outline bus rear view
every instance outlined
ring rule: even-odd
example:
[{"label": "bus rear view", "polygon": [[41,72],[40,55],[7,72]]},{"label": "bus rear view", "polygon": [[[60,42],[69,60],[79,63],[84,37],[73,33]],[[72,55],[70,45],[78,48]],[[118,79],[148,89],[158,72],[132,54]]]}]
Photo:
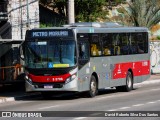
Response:
[{"label": "bus rear view", "polygon": [[77,73],[76,64],[77,64],[76,49],[76,43],[73,30],[69,29],[36,29],[34,30],[30,30],[26,32],[26,38],[23,47],[25,65],[26,81],[26,90],[27,92],[34,91],[65,91],[65,90],[72,91],[77,91],[77,76],[76,78]]}]

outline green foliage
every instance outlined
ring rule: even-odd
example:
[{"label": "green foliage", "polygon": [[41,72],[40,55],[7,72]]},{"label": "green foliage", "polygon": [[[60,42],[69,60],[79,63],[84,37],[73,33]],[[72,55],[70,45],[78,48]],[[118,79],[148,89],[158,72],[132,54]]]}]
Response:
[{"label": "green foliage", "polygon": [[158,38],[156,39],[160,40],[160,35],[156,37]]},{"label": "green foliage", "polygon": [[65,21],[62,20],[60,21],[56,23],[57,22],[51,23],[42,23],[41,21],[40,25],[40,28],[53,27],[59,27],[65,24],[66,24]]},{"label": "green foliage", "polygon": [[75,17],[77,22],[80,21],[84,22],[88,22],[97,21],[105,19],[105,17],[108,13],[108,12],[105,8],[106,4],[106,0],[76,0],[75,3],[75,9],[76,7],[75,11],[76,17]]},{"label": "green foliage", "polygon": [[[76,22],[81,21],[86,22],[93,21],[97,21],[105,19],[105,17],[108,13],[108,10],[106,8],[106,4],[107,4],[106,0],[75,0],[75,20]],[[40,0],[40,4],[44,4],[42,5],[47,6],[51,8],[52,8],[53,11],[58,13],[64,17],[67,17],[68,15],[67,8],[68,10],[68,0]]]},{"label": "green foliage", "polygon": [[50,24],[40,23],[40,28],[52,27],[52,25]]},{"label": "green foliage", "polygon": [[144,26],[149,28],[149,29],[154,25],[158,23],[159,23],[160,19],[160,1],[158,0],[136,0],[132,3],[127,4],[129,5],[129,10],[127,12],[131,20],[134,24],[134,26]]}]

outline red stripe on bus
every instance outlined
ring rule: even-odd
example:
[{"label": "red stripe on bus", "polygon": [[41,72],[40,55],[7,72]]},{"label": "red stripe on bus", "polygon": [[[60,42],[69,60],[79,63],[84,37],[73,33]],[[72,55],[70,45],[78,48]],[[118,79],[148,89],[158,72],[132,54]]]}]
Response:
[{"label": "red stripe on bus", "polygon": [[126,78],[127,71],[130,69],[132,70],[133,74],[133,76],[137,76],[148,75],[150,74],[150,61],[148,60],[144,61],[133,62],[123,63],[119,63],[115,64],[114,68],[112,73],[113,79]]},{"label": "red stripe on bus", "polygon": [[40,82],[44,83],[45,82],[49,83],[54,82],[65,82],[65,80],[71,76],[69,73],[67,74],[65,74],[57,76],[36,76],[32,74],[29,74],[28,77],[34,82]]}]

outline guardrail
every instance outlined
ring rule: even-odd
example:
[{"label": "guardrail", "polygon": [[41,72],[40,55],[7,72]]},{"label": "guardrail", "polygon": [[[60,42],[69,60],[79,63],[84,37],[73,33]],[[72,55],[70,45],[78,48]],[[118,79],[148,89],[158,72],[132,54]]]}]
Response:
[{"label": "guardrail", "polygon": [[23,69],[23,66],[19,64],[14,65],[16,66],[10,66],[0,67],[1,77],[0,79],[5,80],[6,80],[5,75],[5,70],[10,69],[14,70],[13,71],[11,75],[13,76],[13,80],[16,80],[17,76],[21,74],[19,73],[22,73]]}]

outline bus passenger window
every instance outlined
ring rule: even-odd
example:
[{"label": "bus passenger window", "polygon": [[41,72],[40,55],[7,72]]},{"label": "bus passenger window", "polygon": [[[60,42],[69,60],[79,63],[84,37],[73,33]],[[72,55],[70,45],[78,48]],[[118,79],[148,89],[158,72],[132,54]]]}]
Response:
[{"label": "bus passenger window", "polygon": [[100,51],[96,44],[91,44],[91,52],[92,56],[100,56],[102,54],[101,49]]},{"label": "bus passenger window", "polygon": [[115,46],[114,49],[114,55],[120,55],[120,47],[119,46]]},{"label": "bus passenger window", "polygon": [[105,47],[104,50],[104,55],[111,55],[111,50],[107,47]]},{"label": "bus passenger window", "polygon": [[98,51],[97,46],[96,44],[91,44],[91,52],[92,56],[97,56],[98,55]]},{"label": "bus passenger window", "polygon": [[137,47],[138,53],[144,53],[144,52],[140,47],[138,44]]},{"label": "bus passenger window", "polygon": [[82,59],[88,59],[89,58],[89,54],[88,45],[86,42],[83,42],[79,44],[79,58]]},{"label": "bus passenger window", "polygon": [[106,34],[102,34],[103,48],[103,55],[107,56],[112,55],[113,55],[114,51],[114,49],[112,43],[112,34],[108,33],[104,33]]},{"label": "bus passenger window", "polygon": [[102,51],[102,45],[100,37],[101,37],[100,34],[91,34],[90,39],[90,44],[91,42],[90,47],[91,55],[94,56],[101,56],[103,52]]}]

